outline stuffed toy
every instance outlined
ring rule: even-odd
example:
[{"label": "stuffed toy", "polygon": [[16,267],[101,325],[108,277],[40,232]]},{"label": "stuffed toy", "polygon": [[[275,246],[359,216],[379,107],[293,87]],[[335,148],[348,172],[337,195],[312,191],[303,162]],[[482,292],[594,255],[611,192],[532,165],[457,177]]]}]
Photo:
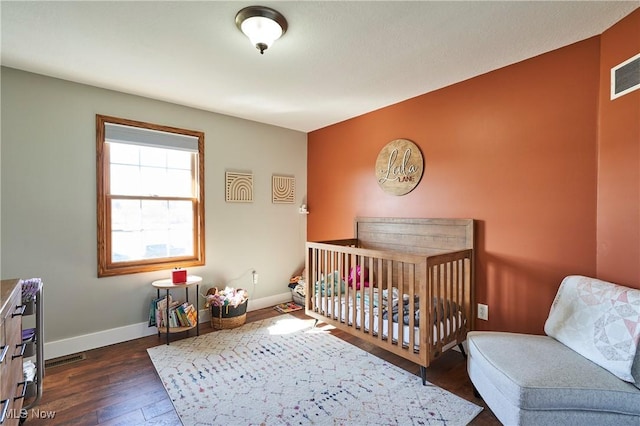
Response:
[{"label": "stuffed toy", "polygon": [[369,277],[368,268],[362,268],[359,264],[355,268],[351,268],[348,279],[348,285],[353,288],[354,281],[356,285],[356,290],[360,290],[361,282],[361,276],[362,274],[362,279],[365,287],[369,287],[369,283],[368,279]]}]

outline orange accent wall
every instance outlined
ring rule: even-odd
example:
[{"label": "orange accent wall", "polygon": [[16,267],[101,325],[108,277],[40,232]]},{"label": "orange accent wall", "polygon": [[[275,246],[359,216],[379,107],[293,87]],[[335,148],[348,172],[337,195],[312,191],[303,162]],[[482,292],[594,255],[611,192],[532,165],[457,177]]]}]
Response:
[{"label": "orange accent wall", "polygon": [[[476,218],[476,301],[489,305],[489,321],[476,321],[478,329],[541,333],[551,303],[562,278],[569,274],[596,275],[596,242],[598,122],[600,79],[600,36],[586,40],[421,96],[312,132],[308,136],[308,173],[307,202],[309,210],[307,234],[309,240],[352,237],[354,216],[429,217]],[[425,171],[421,182],[413,192],[403,196],[388,195],[378,187],[373,168],[379,151],[390,141],[399,138],[410,139],[419,146],[425,159]]]},{"label": "orange accent wall", "polygon": [[597,211],[597,275],[603,279],[621,283],[640,288],[640,89],[610,101],[610,69],[640,52],[640,8],[601,35],[600,102],[598,196]]}]

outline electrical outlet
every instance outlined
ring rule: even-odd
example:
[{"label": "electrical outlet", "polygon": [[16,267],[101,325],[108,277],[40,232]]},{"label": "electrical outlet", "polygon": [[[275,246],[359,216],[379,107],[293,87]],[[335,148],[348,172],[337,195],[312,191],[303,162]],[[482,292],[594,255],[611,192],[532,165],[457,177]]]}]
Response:
[{"label": "electrical outlet", "polygon": [[258,275],[256,271],[254,270],[252,273],[252,280],[254,285],[257,285],[258,283]]},{"label": "electrical outlet", "polygon": [[488,321],[488,305],[478,303],[477,308],[477,315],[478,319],[480,319]]}]

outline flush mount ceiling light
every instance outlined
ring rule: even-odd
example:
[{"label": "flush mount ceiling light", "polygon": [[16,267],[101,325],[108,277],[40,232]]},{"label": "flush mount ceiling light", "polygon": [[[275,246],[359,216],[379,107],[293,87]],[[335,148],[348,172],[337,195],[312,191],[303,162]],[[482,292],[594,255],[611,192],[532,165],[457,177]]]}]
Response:
[{"label": "flush mount ceiling light", "polygon": [[273,42],[282,36],[286,32],[288,24],[284,16],[275,10],[264,6],[250,6],[243,9],[238,12],[235,19],[236,25],[250,40],[253,45],[259,50],[261,54],[273,44]]}]

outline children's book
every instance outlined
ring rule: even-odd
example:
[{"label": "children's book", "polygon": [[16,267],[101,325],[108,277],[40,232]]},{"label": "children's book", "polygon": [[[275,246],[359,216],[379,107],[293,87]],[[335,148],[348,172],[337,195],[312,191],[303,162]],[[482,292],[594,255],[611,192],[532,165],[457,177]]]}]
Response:
[{"label": "children's book", "polygon": [[274,309],[281,313],[286,313],[295,311],[303,309],[303,307],[293,302],[287,302],[275,306]]}]

